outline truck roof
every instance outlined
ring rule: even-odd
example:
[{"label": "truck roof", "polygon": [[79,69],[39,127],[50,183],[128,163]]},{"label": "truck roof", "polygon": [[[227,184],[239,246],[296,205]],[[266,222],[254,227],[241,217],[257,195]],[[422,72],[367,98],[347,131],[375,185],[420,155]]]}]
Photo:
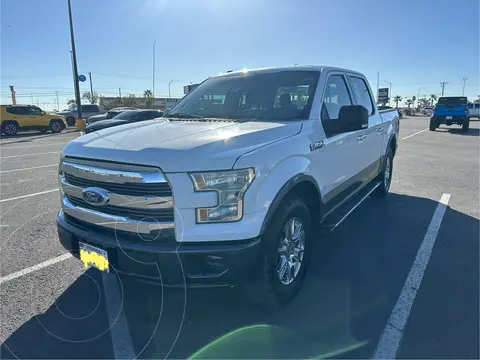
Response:
[{"label": "truck roof", "polygon": [[354,73],[363,76],[363,74],[353,70],[336,67],[319,65],[297,65],[295,66],[272,67],[264,68],[248,69],[244,69],[222,73],[212,77],[228,76],[241,74],[242,73],[272,73],[284,71],[317,71],[322,72],[320,71],[334,70],[338,71]]}]

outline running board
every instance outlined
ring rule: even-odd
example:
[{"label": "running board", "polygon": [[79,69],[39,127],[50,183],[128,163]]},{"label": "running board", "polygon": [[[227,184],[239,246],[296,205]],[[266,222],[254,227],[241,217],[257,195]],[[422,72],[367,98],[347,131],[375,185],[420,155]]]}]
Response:
[{"label": "running board", "polygon": [[322,229],[330,232],[336,229],[357,207],[366,199],[370,196],[372,192],[376,190],[380,185],[380,181],[369,185],[364,188],[344,205],[342,205],[340,209],[335,211],[331,214],[327,215],[321,226]]}]

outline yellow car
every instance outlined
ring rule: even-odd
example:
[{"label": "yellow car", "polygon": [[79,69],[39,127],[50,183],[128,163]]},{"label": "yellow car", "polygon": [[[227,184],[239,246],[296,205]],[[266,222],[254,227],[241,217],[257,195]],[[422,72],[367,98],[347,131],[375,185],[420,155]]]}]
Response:
[{"label": "yellow car", "polygon": [[54,133],[60,133],[67,125],[64,117],[54,113],[49,113],[34,105],[1,105],[0,117],[1,123],[1,133],[7,135],[15,135],[18,130],[39,130],[43,132],[50,130]]}]

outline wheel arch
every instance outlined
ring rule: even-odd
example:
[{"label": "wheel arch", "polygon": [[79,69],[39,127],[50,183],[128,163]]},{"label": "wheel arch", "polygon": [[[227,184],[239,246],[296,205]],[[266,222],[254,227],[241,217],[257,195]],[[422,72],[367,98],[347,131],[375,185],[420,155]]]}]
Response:
[{"label": "wheel arch", "polygon": [[[312,176],[303,173],[294,176],[291,178],[282,186],[269,207],[261,228],[260,234],[263,234],[270,225],[273,219],[275,213],[280,206],[282,202],[288,195],[293,194],[301,198],[305,202],[311,213],[312,219],[313,221],[316,217],[319,223],[325,208],[318,184]],[[317,196],[311,196],[313,191]]]}]

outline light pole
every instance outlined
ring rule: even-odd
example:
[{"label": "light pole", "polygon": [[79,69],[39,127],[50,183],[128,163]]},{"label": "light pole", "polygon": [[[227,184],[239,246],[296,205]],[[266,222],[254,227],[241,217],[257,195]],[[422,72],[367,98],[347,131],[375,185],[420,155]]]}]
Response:
[{"label": "light pole", "polygon": [[170,87],[173,82],[173,80],[171,80],[168,85],[168,98],[170,99],[171,96]]},{"label": "light pole", "polygon": [[68,2],[68,9],[70,29],[70,33],[72,50],[72,58],[74,78],[74,85],[76,101],[78,114],[78,118],[82,120],[81,102],[79,86],[78,71],[77,67],[76,54],[74,37],[73,24],[71,8],[71,1],[67,0]]},{"label": "light pole", "polygon": [[152,57],[153,74],[152,79],[152,99],[153,97],[152,105],[152,109],[154,109],[155,103],[155,50],[156,38],[153,42]]},{"label": "light pole", "polygon": [[417,105],[418,105],[420,97],[420,92],[421,90],[426,88],[426,86],[422,86],[424,87],[419,88],[417,94]]},{"label": "light pole", "polygon": [[469,78],[465,77],[463,79],[463,85],[462,96],[464,96],[465,86],[466,82],[468,79]]},{"label": "light pole", "polygon": [[446,84],[448,84],[448,82],[441,82],[440,84],[442,88],[442,96],[441,94],[442,98],[444,96],[444,92]]},{"label": "light pole", "polygon": [[389,94],[388,101],[389,105],[391,105],[391,101],[390,100],[392,95],[391,91],[392,85],[392,83],[388,81],[383,81],[388,84],[389,84]]}]

